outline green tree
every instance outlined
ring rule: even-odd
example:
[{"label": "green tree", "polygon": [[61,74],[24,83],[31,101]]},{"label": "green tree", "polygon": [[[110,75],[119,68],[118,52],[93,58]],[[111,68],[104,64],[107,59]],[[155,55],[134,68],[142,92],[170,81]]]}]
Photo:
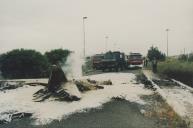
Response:
[{"label": "green tree", "polygon": [[52,50],[48,52],[45,53],[45,56],[49,59],[47,60],[51,63],[49,64],[58,64],[59,63],[64,64],[65,63],[68,56],[71,52],[69,50],[59,49],[55,49],[53,50]]},{"label": "green tree", "polygon": [[0,64],[1,65],[0,69],[2,73],[3,77],[8,78],[34,78],[43,77],[47,76],[48,72],[48,68],[49,64],[47,58],[41,54],[41,53],[34,50],[16,49],[1,55]]},{"label": "green tree", "polygon": [[148,57],[151,62],[155,57],[158,61],[159,60],[161,61],[165,60],[166,57],[165,54],[160,51],[159,50],[157,47],[153,47],[153,45],[148,51],[147,57]]}]

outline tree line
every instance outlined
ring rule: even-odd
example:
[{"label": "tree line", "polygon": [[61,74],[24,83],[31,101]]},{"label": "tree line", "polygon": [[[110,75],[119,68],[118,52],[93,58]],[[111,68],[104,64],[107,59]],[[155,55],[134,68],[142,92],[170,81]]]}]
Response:
[{"label": "tree line", "polygon": [[3,77],[4,78],[14,79],[27,78],[39,78],[48,77],[49,75],[50,70],[50,66],[54,64],[63,64],[65,63],[68,56],[68,55],[72,52],[66,49],[56,49],[46,52],[43,54],[35,50],[27,49],[15,49],[5,53],[1,54],[0,57],[0,70]]}]

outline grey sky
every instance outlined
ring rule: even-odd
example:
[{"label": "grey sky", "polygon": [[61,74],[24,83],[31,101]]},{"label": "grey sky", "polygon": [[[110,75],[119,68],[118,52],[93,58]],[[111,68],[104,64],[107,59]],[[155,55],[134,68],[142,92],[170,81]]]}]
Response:
[{"label": "grey sky", "polygon": [[86,25],[86,54],[91,54],[104,51],[105,49],[105,35],[109,36],[108,45],[108,49],[118,49],[128,53],[132,51],[135,52],[140,52],[144,54],[151,45],[158,46],[160,50],[166,52],[166,34],[165,29],[170,27],[169,38],[169,55],[179,54],[185,47],[188,52],[193,51],[193,0],[0,0],[0,53],[8,51],[15,48],[22,48],[35,49],[43,52],[55,48],[69,48],[76,51],[81,51],[83,47],[82,18],[83,16],[87,16]]}]

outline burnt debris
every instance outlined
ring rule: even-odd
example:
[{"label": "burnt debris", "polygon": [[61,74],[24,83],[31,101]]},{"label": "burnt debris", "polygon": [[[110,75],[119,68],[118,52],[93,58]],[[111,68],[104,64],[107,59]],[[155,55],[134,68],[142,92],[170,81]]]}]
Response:
[{"label": "burnt debris", "polygon": [[51,71],[48,83],[48,87],[47,85],[44,89],[41,89],[35,93],[34,94],[34,101],[39,102],[45,101],[45,100],[50,98],[51,97],[55,99],[53,100],[62,101],[76,101],[81,99],[78,96],[72,95],[68,92],[66,91],[65,86],[68,81],[67,78],[62,69],[59,65],[53,65]]},{"label": "burnt debris", "polygon": [[24,81],[0,81],[0,91],[8,90],[15,89],[21,87],[23,87],[25,83]]},{"label": "burnt debris", "polygon": [[11,112],[7,112],[9,113],[5,113],[9,115],[8,118],[9,119],[3,119],[1,120],[0,118],[0,126],[2,124],[6,124],[14,120],[16,120],[24,118],[30,118],[32,115],[32,113],[24,112],[13,112],[15,113]]},{"label": "burnt debris", "polygon": [[[101,89],[105,88],[103,86],[99,86],[101,83],[97,81],[91,80],[78,80],[68,81],[68,80],[65,74],[62,69],[59,65],[53,65],[52,68],[48,83],[48,85],[43,89],[41,89],[35,93],[34,94],[34,101],[37,102],[41,102],[46,100],[47,99],[51,98],[58,101],[68,101],[66,102],[76,101],[80,100],[80,96],[79,93],[81,92],[85,92],[91,90]],[[111,85],[112,85],[112,83],[109,79],[109,81],[103,81],[102,84]],[[73,93],[74,91],[78,92],[74,94]],[[72,89],[72,86],[74,90],[70,90]],[[34,84],[33,82],[32,85]]]},{"label": "burnt debris", "polygon": [[149,81],[147,77],[142,73],[138,74],[136,76],[136,80],[139,84],[140,83],[144,84],[144,87],[148,89],[150,89],[154,91],[156,90],[156,89],[152,83],[153,82]]},{"label": "burnt debris", "polygon": [[65,74],[64,73],[61,67],[57,65],[53,65],[52,68],[52,70],[49,78],[48,85],[48,90],[52,92],[54,92],[60,88],[62,84],[64,84],[68,81]]}]

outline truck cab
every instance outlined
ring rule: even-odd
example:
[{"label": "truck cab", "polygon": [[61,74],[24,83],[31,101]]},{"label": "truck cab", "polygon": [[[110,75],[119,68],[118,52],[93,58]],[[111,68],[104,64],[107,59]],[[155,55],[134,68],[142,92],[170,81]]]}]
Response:
[{"label": "truck cab", "polygon": [[93,69],[100,70],[101,68],[101,63],[104,58],[104,54],[97,54],[93,56],[92,59],[92,65]]},{"label": "truck cab", "polygon": [[127,57],[127,67],[138,66],[136,67],[141,67],[143,63],[143,61],[142,54],[138,53],[130,53]]},{"label": "truck cab", "polygon": [[110,51],[104,54],[104,59],[102,61],[102,69],[103,71],[107,70],[111,71],[112,70],[117,70],[115,71],[123,70],[125,68],[126,60],[125,62],[125,57],[124,53],[118,52],[120,51],[116,51],[112,52]]}]

